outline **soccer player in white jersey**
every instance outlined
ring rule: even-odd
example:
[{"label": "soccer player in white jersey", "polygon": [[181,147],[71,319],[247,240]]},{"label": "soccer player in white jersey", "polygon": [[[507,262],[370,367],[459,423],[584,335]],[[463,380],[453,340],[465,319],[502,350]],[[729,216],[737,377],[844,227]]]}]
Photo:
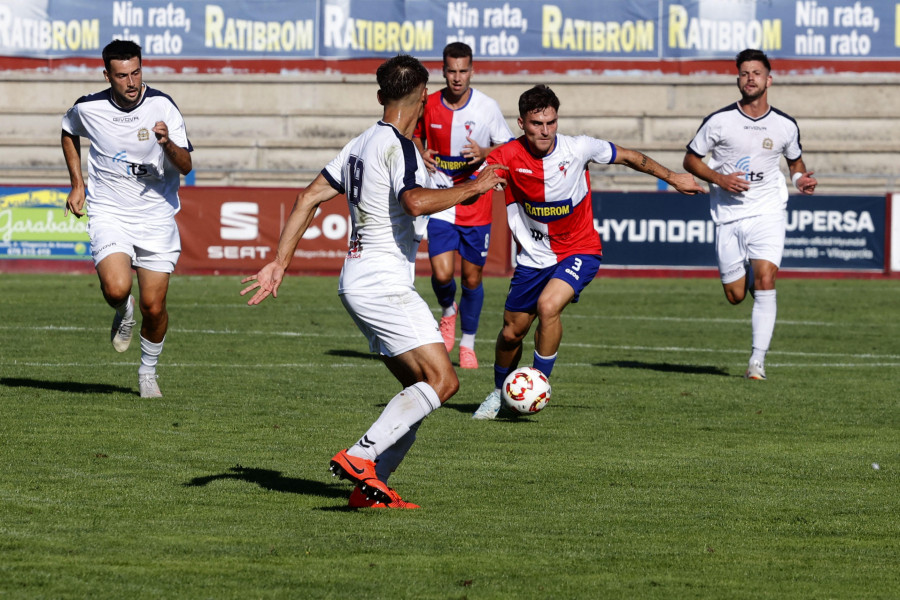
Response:
[{"label": "soccer player in white jersey", "polygon": [[[782,259],[785,237],[788,191],[780,166],[781,155],[785,157],[794,185],[803,194],[813,194],[817,183],[804,164],[798,126],[794,119],[768,104],[767,93],[772,81],[770,62],[762,51],[747,48],[736,56],[737,84],[741,94],[740,100],[707,116],[688,145],[683,165],[686,170],[710,184],[710,202],[712,218],[716,224],[716,246],[719,272],[726,297],[731,304],[736,305],[743,301],[748,291],[755,296],[751,317],[752,331],[752,350],[745,378],[757,380],[765,380],[765,358],[773,335],[776,318],[776,298],[775,279]],[[708,164],[701,159],[711,153]]]},{"label": "soccer player in white jersey", "polygon": [[518,124],[524,135],[492,152],[485,164],[503,164],[507,169],[506,199],[508,223],[518,248],[516,264],[506,301],[502,327],[495,345],[494,388],[472,416],[477,420],[495,419],[501,407],[500,389],[508,374],[515,369],[522,355],[522,343],[535,319],[539,321],[534,338],[533,366],[549,377],[553,369],[562,337],[561,313],[567,305],[578,301],[580,292],[595,278],[601,259],[601,241],[594,227],[588,163],[623,164],[639,172],[650,174],[668,183],[681,193],[692,195],[703,191],[690,174],[673,172],[642,153],[615,145],[611,142],[582,135],[574,137],[557,134],[559,101],[554,92],[545,85],[538,85],[520,95]]},{"label": "soccer player in white jersey", "polygon": [[377,70],[378,102],[384,107],[382,119],[346,145],[299,196],[282,232],[275,259],[241,283],[254,282],[241,291],[242,296],[256,289],[248,304],[257,304],[277,292],[297,246],[318,206],[340,194],[346,194],[352,226],[349,250],[340,276],[338,293],[347,311],[369,341],[371,351],[380,353],[388,369],[404,386],[355,445],[336,454],[331,460],[332,472],[356,483],[348,504],[352,507],[418,508],[387,486],[388,476],[396,469],[415,439],[416,431],[424,418],[458,391],[459,383],[432,312],[414,288],[415,255],[424,233],[424,219],[418,218],[476,198],[503,182],[492,167],[462,184],[443,190],[425,188],[428,177],[422,158],[411,139],[426,100],[428,72],[416,58],[401,54],[383,63]]},{"label": "soccer player in white jersey", "polygon": [[[443,74],[447,87],[428,96],[423,116],[414,134],[413,141],[419,149],[436,187],[446,188],[467,180],[493,149],[514,138],[496,102],[470,85],[473,69],[473,56],[471,48],[463,42],[451,42],[443,50]],[[456,318],[459,313],[462,334],[459,351],[459,366],[465,369],[479,368],[474,344],[484,300],[482,274],[488,253],[492,215],[492,192],[488,192],[472,204],[455,206],[431,216],[428,223],[428,247],[432,271],[431,284],[443,313],[438,325],[449,353],[455,345]],[[461,271],[461,295],[456,304],[455,257],[459,252]]]},{"label": "soccer player in white jersey", "polygon": [[[160,397],[156,368],[163,346],[168,324],[166,298],[169,280],[181,251],[178,229],[174,217],[180,207],[178,192],[181,176],[192,171],[191,146],[187,136],[183,117],[170,97],[142,83],[141,47],[130,41],[114,40],[102,52],[109,89],[79,98],[63,117],[61,143],[71,183],[65,210],[80,218],[87,212],[92,254],[105,301],[116,310],[110,338],[116,351],[123,352],[129,347],[136,322],[132,289],[132,269],[136,271],[139,290],[141,363],[138,370],[140,396],[146,398]],[[81,136],[90,140],[87,187],[81,172]]]}]

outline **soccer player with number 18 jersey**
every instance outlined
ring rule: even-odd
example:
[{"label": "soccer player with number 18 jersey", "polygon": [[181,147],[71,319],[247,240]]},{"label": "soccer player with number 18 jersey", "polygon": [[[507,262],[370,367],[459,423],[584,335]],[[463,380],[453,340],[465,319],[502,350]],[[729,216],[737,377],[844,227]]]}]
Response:
[{"label": "soccer player with number 18 jersey", "polygon": [[[347,198],[352,227],[350,245],[340,277],[339,295],[350,316],[403,388],[387,404],[378,418],[355,444],[335,454],[330,463],[332,472],[357,484],[348,501],[349,507],[413,509],[419,507],[402,499],[386,482],[410,449],[422,420],[459,390],[459,382],[429,306],[416,292],[414,284],[415,255],[422,237],[421,217],[473,199],[503,183],[495,166],[481,172],[477,178],[446,190],[426,189],[427,175],[421,156],[410,139],[426,100],[428,70],[414,57],[401,54],[384,62],[377,70],[378,98],[383,108],[383,119],[349,142],[299,196],[282,232],[275,259],[242,283],[252,282],[241,295],[257,290],[247,304],[257,304],[277,292],[298,244],[319,205],[343,193]],[[368,404],[372,394],[364,395]]]},{"label": "soccer player with number 18 jersey", "polygon": [[596,275],[601,259],[601,240],[594,229],[588,163],[623,164],[637,171],[652,175],[670,184],[679,192],[692,195],[703,191],[688,173],[673,173],[642,153],[618,146],[610,142],[586,136],[573,137],[557,134],[559,100],[549,87],[539,85],[521,94],[518,124],[525,134],[491,153],[485,164],[501,164],[507,167],[506,199],[508,222],[518,248],[517,262],[506,301],[503,322],[495,347],[494,388],[473,415],[474,420],[495,419],[501,407],[500,389],[507,375],[516,368],[522,354],[522,341],[536,318],[539,322],[535,335],[534,367],[550,377],[562,336],[561,313],[569,303],[577,302],[580,293]]}]

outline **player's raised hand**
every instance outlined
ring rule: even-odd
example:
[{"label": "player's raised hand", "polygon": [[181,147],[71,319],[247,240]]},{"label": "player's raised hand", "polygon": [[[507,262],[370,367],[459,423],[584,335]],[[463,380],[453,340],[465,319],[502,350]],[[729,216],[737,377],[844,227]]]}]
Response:
[{"label": "player's raised hand", "polygon": [[687,195],[696,195],[705,191],[703,187],[698,184],[690,173],[673,173],[670,184],[680,193]]},{"label": "player's raised hand", "polygon": [[254,290],[258,291],[248,300],[247,304],[252,306],[260,303],[271,294],[273,297],[277,298],[277,291],[283,279],[284,273],[284,269],[280,263],[276,261],[272,261],[263,267],[256,275],[247,277],[241,280],[242,285],[249,282],[255,282],[240,291],[240,295],[243,296]]},{"label": "player's raised hand", "polygon": [[466,138],[468,142],[462,149],[462,153],[470,165],[480,163],[486,156],[486,154],[479,144],[470,137],[468,135]]},{"label": "player's raised hand", "polygon": [[813,171],[809,171],[803,173],[797,180],[795,184],[798,190],[805,195],[812,195],[814,192],[817,185],[817,180],[811,176],[815,173]]},{"label": "player's raised hand", "polygon": [[486,166],[479,170],[478,175],[475,181],[480,184],[479,188],[483,188],[482,193],[486,192],[492,189],[499,191],[503,190],[507,183],[505,175],[508,170],[508,166],[497,164],[484,165]]},{"label": "player's raised hand", "polygon": [[157,138],[157,143],[161,145],[165,145],[169,141],[168,132],[168,128],[165,122],[161,121],[157,121],[154,126],[152,130]]},{"label": "player's raised hand", "polygon": [[422,154],[423,161],[429,173],[434,174],[437,168],[436,161],[434,158],[435,152],[431,149],[426,149]]}]

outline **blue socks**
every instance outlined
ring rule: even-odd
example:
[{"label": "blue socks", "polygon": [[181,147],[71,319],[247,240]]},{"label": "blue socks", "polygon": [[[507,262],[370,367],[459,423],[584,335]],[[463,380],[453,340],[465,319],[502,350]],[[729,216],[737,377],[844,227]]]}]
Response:
[{"label": "blue socks", "polygon": [[480,316],[484,301],[484,290],[483,285],[479,284],[480,285],[472,290],[462,285],[461,297],[459,305],[461,331],[465,334],[475,334],[478,328]]}]

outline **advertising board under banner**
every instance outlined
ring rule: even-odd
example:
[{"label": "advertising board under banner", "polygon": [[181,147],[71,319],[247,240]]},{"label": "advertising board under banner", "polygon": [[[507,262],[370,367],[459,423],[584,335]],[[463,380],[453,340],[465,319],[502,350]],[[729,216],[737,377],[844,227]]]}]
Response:
[{"label": "advertising board under banner", "polygon": [[[710,218],[707,194],[689,197],[670,192],[641,193],[593,192],[594,225],[603,242],[603,269],[715,269],[715,225]],[[182,209],[176,216],[183,246],[176,273],[253,273],[274,258],[280,233],[296,199],[297,189],[192,187],[181,188]],[[881,196],[792,196],[788,202],[783,270],[888,272],[888,198]],[[29,264],[60,271],[92,267],[86,219],[63,215],[68,188],[0,186],[0,270],[14,263],[17,270],[27,270]],[[297,248],[290,270],[295,273],[337,273],[342,267],[350,233],[349,211],[343,196],[322,204]],[[502,192],[494,193],[492,234],[485,276],[508,276],[511,272],[511,247]],[[426,275],[430,273],[426,242],[417,254],[417,274]]]},{"label": "advertising board under banner", "polygon": [[[595,192],[592,197],[595,225],[603,241],[604,265],[615,267],[637,267],[716,268],[715,247],[715,225],[710,217],[708,194],[688,197],[670,193],[629,193]],[[795,196],[788,201],[785,248],[781,269],[861,270],[884,271],[886,266],[886,198],[877,196]]]},{"label": "advertising board under banner", "polygon": [[0,187],[0,259],[50,259],[81,260],[90,259],[90,251],[86,220],[63,215],[69,188]]}]

